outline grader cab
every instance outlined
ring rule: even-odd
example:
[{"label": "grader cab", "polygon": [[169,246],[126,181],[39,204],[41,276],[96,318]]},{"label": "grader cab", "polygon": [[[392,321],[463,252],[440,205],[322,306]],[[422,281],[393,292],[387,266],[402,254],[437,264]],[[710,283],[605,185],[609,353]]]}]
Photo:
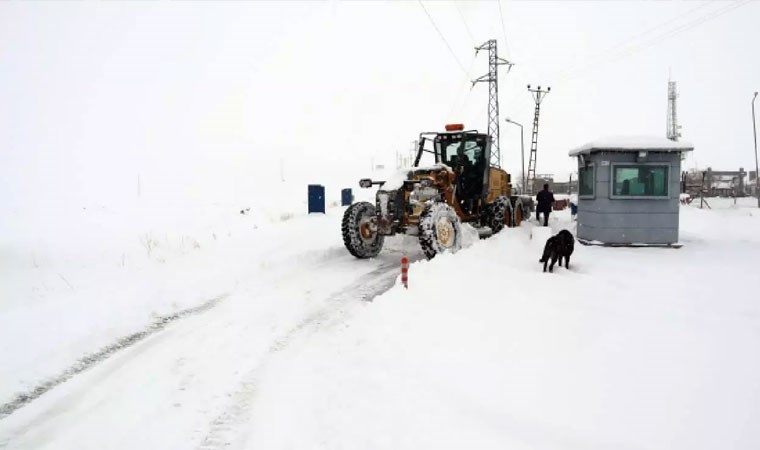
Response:
[{"label": "grader cab", "polygon": [[[402,233],[418,236],[423,251],[429,259],[442,252],[456,252],[461,246],[462,232],[460,223],[465,222],[475,227],[481,237],[487,237],[507,227],[518,226],[529,210],[524,198],[512,195],[510,176],[506,171],[490,165],[491,137],[473,130],[465,131],[463,125],[447,125],[445,132],[421,132],[414,167],[403,170],[386,181],[360,180],[360,186],[366,188],[379,184],[374,205],[368,202],[353,203],[345,212],[342,223],[343,242],[351,254],[359,258],[375,257],[382,248],[384,237]],[[427,153],[432,155],[432,165],[420,164]]]}]

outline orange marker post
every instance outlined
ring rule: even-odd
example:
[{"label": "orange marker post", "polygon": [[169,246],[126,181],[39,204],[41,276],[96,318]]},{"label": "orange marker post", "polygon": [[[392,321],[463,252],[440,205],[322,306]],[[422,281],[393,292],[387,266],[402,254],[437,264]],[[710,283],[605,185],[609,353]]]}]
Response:
[{"label": "orange marker post", "polygon": [[407,257],[402,257],[401,262],[401,279],[404,287],[408,289],[408,270],[409,262]]}]

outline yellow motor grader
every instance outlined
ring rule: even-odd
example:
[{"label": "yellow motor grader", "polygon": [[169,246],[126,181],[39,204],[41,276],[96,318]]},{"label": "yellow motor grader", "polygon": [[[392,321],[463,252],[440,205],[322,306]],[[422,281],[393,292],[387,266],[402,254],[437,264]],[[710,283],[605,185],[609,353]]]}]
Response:
[{"label": "yellow motor grader", "polygon": [[[531,198],[512,195],[511,178],[507,172],[490,164],[491,136],[472,130],[465,131],[462,124],[446,125],[446,132],[424,132],[420,134],[416,157],[412,168],[403,170],[386,181],[360,180],[360,186],[366,189],[379,184],[375,203],[360,202],[349,205],[342,219],[342,233],[345,246],[352,255],[359,258],[372,258],[382,250],[384,237],[402,233],[418,236],[423,251],[429,259],[442,252],[456,252],[462,245],[461,223],[466,222],[475,227],[481,237],[487,237],[507,227],[518,226],[524,217],[529,217],[532,202]],[[426,166],[419,164],[426,153],[433,154],[433,164]]]}]

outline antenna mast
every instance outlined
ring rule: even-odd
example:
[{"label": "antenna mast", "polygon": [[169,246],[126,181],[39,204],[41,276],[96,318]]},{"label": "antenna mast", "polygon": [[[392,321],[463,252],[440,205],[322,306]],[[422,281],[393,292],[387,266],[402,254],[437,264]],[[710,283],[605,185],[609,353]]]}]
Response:
[{"label": "antenna mast", "polygon": [[668,80],[668,101],[667,124],[667,138],[673,141],[677,141],[682,136],[680,131],[681,127],[678,123],[677,118],[677,101],[678,93],[675,81]]}]

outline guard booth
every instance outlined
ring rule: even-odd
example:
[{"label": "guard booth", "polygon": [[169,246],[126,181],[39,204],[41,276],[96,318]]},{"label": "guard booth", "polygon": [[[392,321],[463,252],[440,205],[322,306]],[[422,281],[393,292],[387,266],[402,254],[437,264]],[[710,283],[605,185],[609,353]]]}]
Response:
[{"label": "guard booth", "polygon": [[577,211],[577,238],[581,243],[617,246],[678,246],[679,233],[680,181],[682,154],[693,150],[693,145],[657,137],[624,137],[601,139],[572,150],[568,154],[577,159],[579,188]]},{"label": "guard booth", "polygon": [[325,189],[323,185],[308,185],[308,213],[325,213]]},{"label": "guard booth", "polygon": [[344,206],[350,206],[353,201],[353,196],[351,188],[345,188],[341,190],[341,205]]}]

